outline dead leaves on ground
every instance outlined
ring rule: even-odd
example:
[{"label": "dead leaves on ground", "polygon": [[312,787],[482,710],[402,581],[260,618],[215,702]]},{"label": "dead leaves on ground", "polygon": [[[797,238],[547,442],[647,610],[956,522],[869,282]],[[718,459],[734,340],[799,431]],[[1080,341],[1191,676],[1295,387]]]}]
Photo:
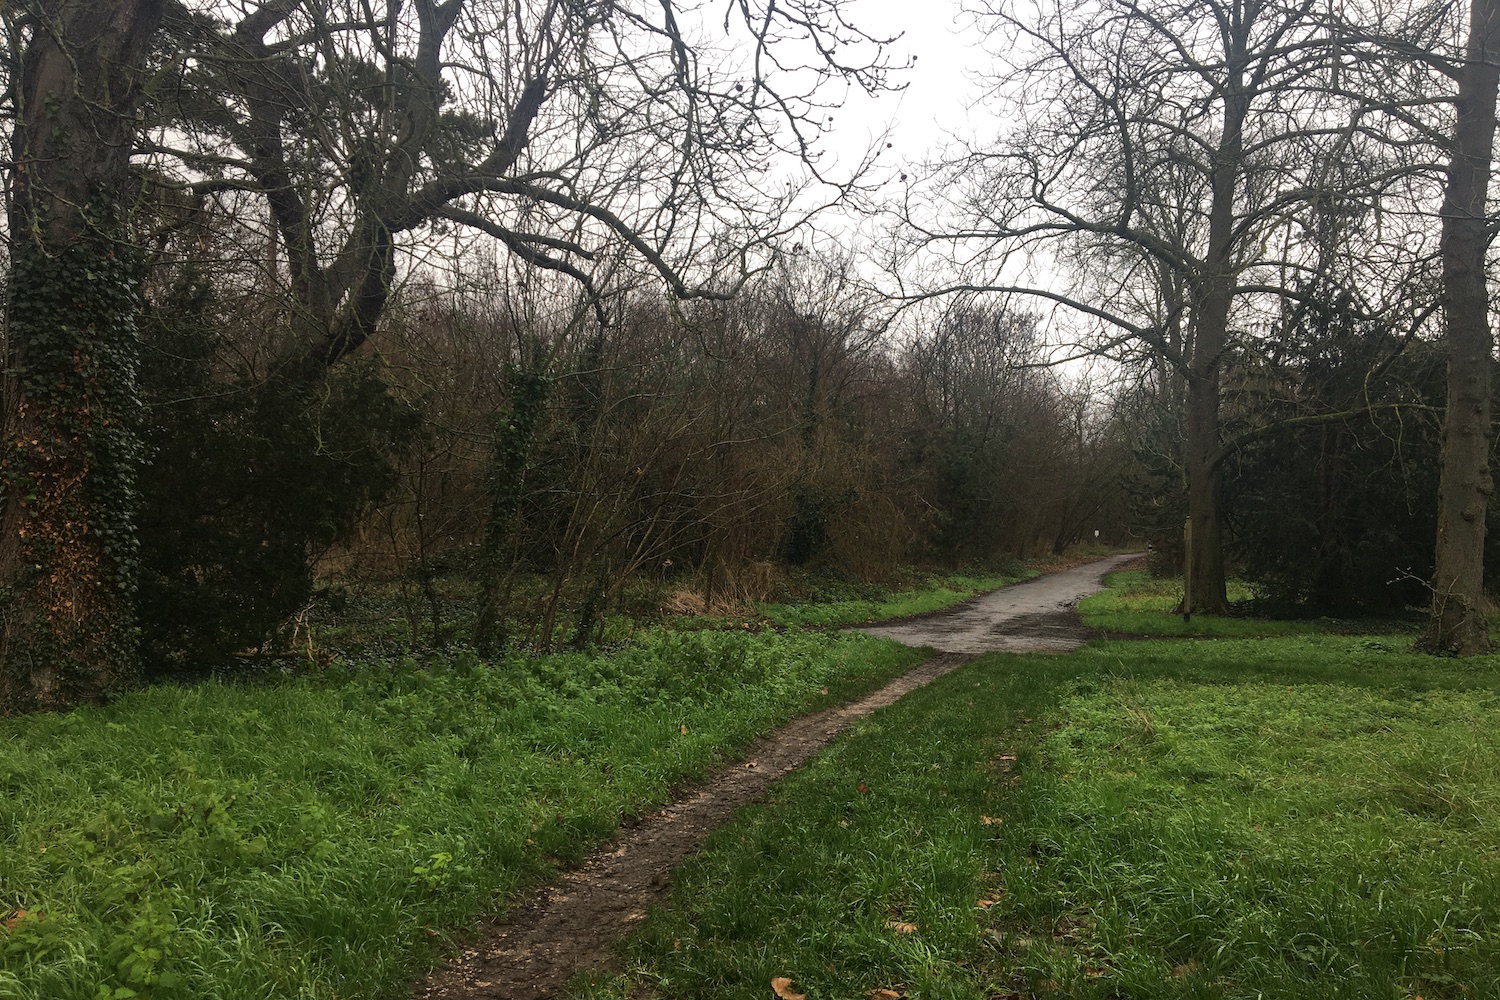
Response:
[{"label": "dead leaves on ground", "polygon": [[[8,934],[13,931],[23,920],[32,915],[30,911],[23,908],[17,908],[0,919],[0,930]],[[36,922],[42,922],[43,916],[39,913],[35,915]]]},{"label": "dead leaves on ground", "polygon": [[771,987],[774,994],[780,1000],[806,1000],[806,994],[794,991],[792,987],[792,979],[788,977],[774,977],[771,981]]},{"label": "dead leaves on ground", "polygon": [[[771,980],[771,986],[774,996],[780,1000],[806,1000],[806,994],[796,991],[793,987],[793,980],[789,977],[776,977]],[[904,1000],[908,995],[900,988],[877,988],[870,991],[867,995],[867,1000]]]}]

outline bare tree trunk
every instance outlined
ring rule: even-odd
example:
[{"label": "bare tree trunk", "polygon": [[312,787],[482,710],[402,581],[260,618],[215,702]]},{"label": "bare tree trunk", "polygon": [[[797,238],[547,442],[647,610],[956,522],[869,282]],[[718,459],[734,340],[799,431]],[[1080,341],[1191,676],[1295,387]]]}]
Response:
[{"label": "bare tree trunk", "polygon": [[141,454],[135,427],[139,271],[135,249],[126,243],[130,152],[137,127],[134,113],[151,36],[162,16],[163,0],[40,0],[28,13],[30,32],[11,91],[16,115],[10,216],[11,266],[6,320],[0,515],[0,712],[52,708],[101,697],[133,677],[136,654],[132,603],[136,568],[135,477]]},{"label": "bare tree trunk", "polygon": [[1473,655],[1489,651],[1483,584],[1483,556],[1487,502],[1493,487],[1488,461],[1491,430],[1491,378],[1494,337],[1489,325],[1484,261],[1490,238],[1486,217],[1500,76],[1500,0],[1474,0],[1465,62],[1460,72],[1454,149],[1442,211],[1441,246],[1448,362],[1448,396],[1442,443],[1433,603],[1429,622],[1418,646],[1428,651]]},{"label": "bare tree trunk", "polygon": [[1228,338],[1228,325],[1235,275],[1233,258],[1235,207],[1239,178],[1244,169],[1243,128],[1251,103],[1235,60],[1243,58],[1244,38],[1235,38],[1231,47],[1224,127],[1213,170],[1208,252],[1194,290],[1193,336],[1187,381],[1185,463],[1188,480],[1188,514],[1192,527],[1185,556],[1189,591],[1184,594],[1182,612],[1225,613],[1227,608],[1223,538],[1222,474],[1217,456],[1221,442],[1220,409],[1221,365]]},{"label": "bare tree trunk", "polygon": [[1185,462],[1188,473],[1188,515],[1191,522],[1191,534],[1185,557],[1189,564],[1184,570],[1191,589],[1184,594],[1182,612],[1221,614],[1228,610],[1223,542],[1222,477],[1215,455],[1220,446],[1219,379],[1216,370],[1190,379],[1187,392]]}]

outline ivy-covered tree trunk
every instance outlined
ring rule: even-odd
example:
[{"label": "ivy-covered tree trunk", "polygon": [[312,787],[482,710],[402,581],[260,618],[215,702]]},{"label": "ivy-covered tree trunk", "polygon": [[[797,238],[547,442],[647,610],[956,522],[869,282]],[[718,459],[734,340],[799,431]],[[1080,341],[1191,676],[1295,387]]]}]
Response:
[{"label": "ivy-covered tree trunk", "polygon": [[487,478],[490,508],[484,531],[481,553],[481,592],[474,631],[474,644],[484,655],[497,655],[508,643],[503,604],[508,577],[506,548],[512,540],[515,520],[525,495],[525,479],[552,385],[542,372],[507,366],[504,376],[510,399],[508,413],[497,419],[493,442],[493,456]]},{"label": "ivy-covered tree trunk", "polygon": [[136,392],[139,256],[128,241],[129,159],[150,39],[162,15],[163,0],[38,0],[30,11],[29,33],[11,89],[15,118],[9,214],[11,261],[6,318],[0,513],[0,712],[53,708],[102,697],[130,680],[134,674],[135,478],[140,459]]},{"label": "ivy-covered tree trunk", "polygon": [[1500,0],[1473,0],[1466,60],[1460,70],[1455,140],[1443,206],[1441,243],[1448,364],[1448,398],[1443,434],[1432,612],[1419,646],[1429,651],[1472,655],[1489,651],[1483,587],[1483,557],[1487,506],[1493,483],[1488,463],[1491,428],[1491,377],[1494,335],[1489,324],[1485,258],[1490,239],[1487,216],[1487,196],[1491,175],[1500,69]]}]

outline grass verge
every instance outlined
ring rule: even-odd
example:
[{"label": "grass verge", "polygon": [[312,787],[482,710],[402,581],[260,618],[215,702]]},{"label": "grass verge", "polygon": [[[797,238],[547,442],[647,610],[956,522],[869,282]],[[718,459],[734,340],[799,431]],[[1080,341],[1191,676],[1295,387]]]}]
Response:
[{"label": "grass verge", "polygon": [[465,654],[386,664],[272,685],[159,687],[67,714],[0,720],[0,997],[49,1000],[402,996],[448,933],[613,831],[623,815],[641,810],[785,719],[867,690],[915,663],[918,654],[866,636],[794,632],[653,634],[615,653],[560,655],[488,666]]},{"label": "grass verge", "polygon": [[992,590],[1038,576],[1038,569],[1017,568],[1008,572],[936,575],[927,577],[919,586],[869,597],[845,598],[789,604],[766,603],[756,606],[760,616],[773,624],[784,626],[834,626],[892,619],[939,610]]},{"label": "grass verge", "polygon": [[1411,655],[1401,637],[1313,635],[1205,642],[1106,642],[1064,657],[988,656],[879,712],[779,787],[774,801],[747,811],[676,875],[674,900],[628,947],[628,975],[578,983],[583,997],[766,998],[779,976],[810,999],[1087,997],[1474,998],[1500,994],[1500,658],[1450,662]]},{"label": "grass verge", "polygon": [[[1145,570],[1111,573],[1105,580],[1110,589],[1081,600],[1078,610],[1086,625],[1105,632],[1126,635],[1213,638],[1225,638],[1312,634],[1326,631],[1337,623],[1331,619],[1310,619],[1291,621],[1260,617],[1193,615],[1186,621],[1173,610],[1179,606],[1183,593],[1180,579],[1156,579]],[[1244,583],[1232,580],[1228,584],[1228,599],[1232,603],[1249,601],[1253,595]]]}]

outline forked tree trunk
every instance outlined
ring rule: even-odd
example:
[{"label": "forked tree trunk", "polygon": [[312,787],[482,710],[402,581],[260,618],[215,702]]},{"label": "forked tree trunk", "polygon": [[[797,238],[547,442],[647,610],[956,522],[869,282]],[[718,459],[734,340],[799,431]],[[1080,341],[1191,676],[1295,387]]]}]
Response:
[{"label": "forked tree trunk", "polygon": [[1493,483],[1488,463],[1491,428],[1491,377],[1494,336],[1489,324],[1485,258],[1490,239],[1486,217],[1500,76],[1500,0],[1474,0],[1465,62],[1460,72],[1454,149],[1442,211],[1441,245],[1448,366],[1447,410],[1443,431],[1433,601],[1429,622],[1418,646],[1426,651],[1474,655],[1490,649],[1483,583],[1483,559],[1487,506]]},{"label": "forked tree trunk", "polygon": [[123,215],[130,202],[128,162],[137,126],[134,112],[150,40],[161,17],[163,0],[43,0],[34,7],[32,33],[11,86],[15,110],[10,214],[11,263],[6,320],[0,513],[0,713],[61,706],[101,697],[133,676],[136,652],[133,607],[136,558],[134,514],[140,445],[135,429],[139,273]]}]

